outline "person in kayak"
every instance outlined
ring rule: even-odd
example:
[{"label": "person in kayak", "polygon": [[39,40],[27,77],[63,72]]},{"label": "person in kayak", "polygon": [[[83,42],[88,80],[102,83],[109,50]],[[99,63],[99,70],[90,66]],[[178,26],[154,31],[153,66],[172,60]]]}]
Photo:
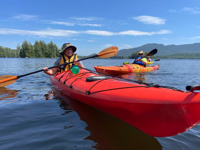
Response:
[{"label": "person in kayak", "polygon": [[43,68],[45,74],[46,73],[48,75],[54,75],[64,71],[70,70],[72,68],[73,64],[74,64],[82,68],[84,68],[83,64],[81,64],[83,63],[78,61],[77,54],[74,52],[78,49],[77,48],[69,43],[64,43],[62,47],[62,52],[60,52],[61,57],[60,57],[55,61],[54,66],[55,66],[65,63],[73,62],[75,63],[71,63],[67,65],[54,68],[53,67],[50,71],[47,66]]},{"label": "person in kayak", "polygon": [[150,56],[147,56],[147,61],[150,62],[151,62],[151,60]]},{"label": "person in kayak", "polygon": [[147,63],[147,60],[144,56],[144,52],[142,50],[137,53],[138,55],[134,61],[133,64],[138,64],[146,67]]}]

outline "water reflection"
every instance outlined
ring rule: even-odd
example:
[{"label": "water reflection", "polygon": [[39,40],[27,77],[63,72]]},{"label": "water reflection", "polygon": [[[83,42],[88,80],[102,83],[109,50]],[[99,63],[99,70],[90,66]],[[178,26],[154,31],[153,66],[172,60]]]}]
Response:
[{"label": "water reflection", "polygon": [[131,73],[127,74],[119,75],[118,77],[131,80],[135,80],[144,82],[146,80],[145,75],[145,73]]},{"label": "water reflection", "polygon": [[9,98],[13,98],[17,96],[18,95],[18,91],[16,90],[12,90],[4,87],[0,87],[0,101],[3,100],[7,100],[5,99],[9,100]]},{"label": "water reflection", "polygon": [[48,92],[49,93],[45,95],[46,99],[46,100],[50,99],[53,94],[53,98],[58,99],[60,103],[60,107],[65,110],[75,110],[78,114],[81,120],[82,120],[87,123],[88,126],[87,126],[86,130],[90,131],[91,134],[85,139],[89,139],[97,143],[94,147],[98,150],[118,150],[141,149],[147,149],[152,148],[150,149],[158,150],[162,149],[162,147],[156,138],[150,136],[144,133],[130,125],[124,122],[117,118],[110,115],[99,110],[82,103],[67,96],[60,92],[54,88],[52,88],[52,91]]}]

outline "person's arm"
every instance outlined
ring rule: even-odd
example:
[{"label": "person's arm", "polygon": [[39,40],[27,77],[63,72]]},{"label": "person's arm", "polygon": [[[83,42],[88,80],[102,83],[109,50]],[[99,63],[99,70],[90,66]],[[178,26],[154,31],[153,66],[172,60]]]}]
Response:
[{"label": "person's arm", "polygon": [[80,67],[81,68],[85,68],[82,62],[80,61],[77,60],[79,59],[75,59],[74,61],[76,65]]},{"label": "person's arm", "polygon": [[[49,75],[52,76],[50,75],[55,75],[57,73],[58,69],[56,66],[56,68],[52,68],[50,71],[48,68],[49,67],[44,67],[43,69],[45,74]],[[61,62],[61,57],[59,58],[55,61],[54,66],[60,65],[59,64],[60,60]]]},{"label": "person's arm", "polygon": [[43,69],[45,74],[50,75],[51,76],[56,74],[58,69],[59,68],[53,68],[50,70],[49,71],[48,67],[44,67]]}]

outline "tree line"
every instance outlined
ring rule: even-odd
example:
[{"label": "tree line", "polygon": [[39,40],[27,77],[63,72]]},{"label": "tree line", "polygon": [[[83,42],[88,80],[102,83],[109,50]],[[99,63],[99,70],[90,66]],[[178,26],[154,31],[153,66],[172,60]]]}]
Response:
[{"label": "tree line", "polygon": [[200,53],[181,53],[179,54],[169,55],[159,56],[154,57],[157,59],[200,59]]},{"label": "tree line", "polygon": [[29,42],[25,40],[24,40],[22,44],[18,44],[16,49],[12,49],[5,47],[0,46],[0,57],[11,57],[28,58],[53,58],[58,57],[61,55],[59,54],[60,50],[57,46],[57,45],[52,42],[52,41],[46,44],[45,42],[40,40],[41,41],[35,41],[34,45],[33,45]]}]

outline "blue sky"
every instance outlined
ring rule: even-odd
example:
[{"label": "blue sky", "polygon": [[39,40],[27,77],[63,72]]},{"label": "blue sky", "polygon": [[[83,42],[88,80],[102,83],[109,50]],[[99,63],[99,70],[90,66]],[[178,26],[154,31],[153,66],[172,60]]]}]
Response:
[{"label": "blue sky", "polygon": [[20,46],[25,39],[33,44],[37,40],[42,40],[48,43],[52,41],[60,48],[62,44],[68,42],[74,45],[78,48],[77,53],[80,55],[88,55],[99,52],[104,49],[111,46],[118,46],[119,50],[137,47],[150,43],[157,43],[167,45],[175,44],[176,45],[198,43],[200,42],[200,0],[168,0],[164,1],[160,0],[125,0],[121,1],[117,0],[0,0],[0,46],[7,47],[15,49],[19,42]]}]

